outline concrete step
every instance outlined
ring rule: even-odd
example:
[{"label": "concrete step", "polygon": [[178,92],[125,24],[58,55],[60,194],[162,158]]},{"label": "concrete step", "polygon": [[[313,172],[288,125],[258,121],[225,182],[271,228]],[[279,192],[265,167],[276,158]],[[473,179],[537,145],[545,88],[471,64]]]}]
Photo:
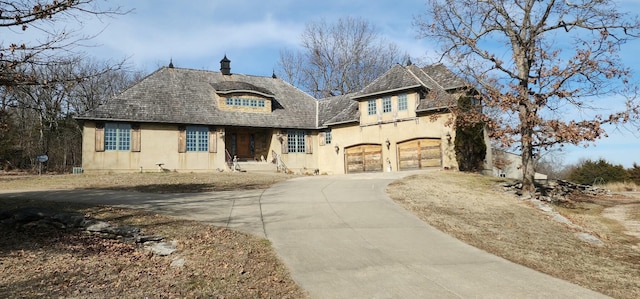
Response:
[{"label": "concrete step", "polygon": [[238,162],[238,163],[240,167],[241,171],[252,172],[269,172],[271,173],[276,172],[276,165],[268,162],[258,162],[249,161],[245,162]]}]

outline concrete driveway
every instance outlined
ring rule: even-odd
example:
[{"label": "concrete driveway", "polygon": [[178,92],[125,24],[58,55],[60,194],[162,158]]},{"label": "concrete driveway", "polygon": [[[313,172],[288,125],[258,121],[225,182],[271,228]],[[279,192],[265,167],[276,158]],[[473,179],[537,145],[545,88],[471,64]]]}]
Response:
[{"label": "concrete driveway", "polygon": [[305,177],[297,178],[277,184],[270,189],[235,192],[218,192],[194,194],[149,194],[113,191],[57,191],[0,193],[0,197],[43,198],[64,201],[84,201],[152,210],[184,218],[192,219],[232,228],[268,238],[281,258],[290,269],[295,280],[314,298],[607,298],[600,294],[515,264],[465,244],[431,227],[391,201],[384,192],[387,184],[409,173],[381,173],[375,174]]}]

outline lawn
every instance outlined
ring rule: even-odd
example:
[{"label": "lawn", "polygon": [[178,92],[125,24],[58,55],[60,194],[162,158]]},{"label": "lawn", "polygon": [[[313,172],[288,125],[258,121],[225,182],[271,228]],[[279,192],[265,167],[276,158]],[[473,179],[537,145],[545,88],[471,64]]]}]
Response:
[{"label": "lawn", "polygon": [[[146,234],[163,236],[168,240],[177,241],[179,251],[169,256],[159,256],[143,250],[139,244],[108,239],[74,230],[49,229],[0,226],[0,293],[3,298],[184,298],[305,298],[306,294],[293,280],[267,240],[231,230],[146,212],[139,210],[77,204],[3,198],[0,193],[0,212],[26,206],[36,206],[58,211],[79,212],[90,218],[106,221],[115,225],[128,225],[138,227]],[[7,190],[74,189],[79,188],[131,190],[162,193],[179,192],[195,192],[252,188],[264,188],[292,176],[269,174],[258,175],[233,173],[211,174],[143,173],[133,174],[30,176],[20,175],[0,176],[0,189]]]},{"label": "lawn", "polygon": [[[596,198],[585,196],[577,197],[574,205],[555,209],[581,227],[583,231],[599,237],[605,244],[600,246],[589,244],[576,236],[577,231],[553,220],[546,214],[534,207],[529,201],[520,199],[514,195],[503,191],[496,178],[451,172],[434,172],[409,177],[391,184],[386,191],[397,202],[431,225],[469,244],[517,263],[616,298],[640,298],[640,258],[639,239],[629,235],[620,218],[614,220],[602,214],[606,209],[618,206],[640,204],[640,199],[625,198],[618,196]],[[627,213],[633,218],[633,208]]]},{"label": "lawn", "polygon": [[[17,230],[0,225],[0,251],[0,293],[7,297],[41,298],[76,297],[110,297],[303,298],[307,296],[293,281],[267,240],[230,230],[138,210],[64,203],[4,199],[0,193],[1,210],[34,205],[65,211],[73,211],[114,224],[140,226],[145,233],[161,235],[178,242],[178,253],[164,257],[153,255],[139,249],[137,245],[70,231]],[[555,221],[530,203],[502,190],[499,179],[457,172],[441,171],[410,176],[390,184],[386,190],[391,198],[431,225],[467,243],[512,261],[616,298],[640,298],[640,240],[629,232],[634,228],[628,224],[639,220],[640,199],[617,196],[596,198],[587,196],[575,198],[576,203],[555,209],[581,227],[581,231],[597,236],[604,244],[599,246],[588,243],[576,236],[577,230]],[[0,175],[0,190],[92,189],[111,189],[161,193],[219,191],[246,189],[262,189],[292,176],[281,174],[217,173],[202,174],[180,173],[133,173],[125,174],[32,176],[24,175]]]}]

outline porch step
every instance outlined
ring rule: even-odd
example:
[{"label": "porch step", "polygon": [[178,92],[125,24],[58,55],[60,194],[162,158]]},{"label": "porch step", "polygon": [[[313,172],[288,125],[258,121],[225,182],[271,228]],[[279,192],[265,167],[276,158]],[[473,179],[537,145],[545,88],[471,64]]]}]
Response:
[{"label": "porch step", "polygon": [[276,165],[268,162],[262,162],[248,161],[246,162],[238,162],[241,170],[243,171],[250,172],[264,172],[275,173],[276,171]]}]

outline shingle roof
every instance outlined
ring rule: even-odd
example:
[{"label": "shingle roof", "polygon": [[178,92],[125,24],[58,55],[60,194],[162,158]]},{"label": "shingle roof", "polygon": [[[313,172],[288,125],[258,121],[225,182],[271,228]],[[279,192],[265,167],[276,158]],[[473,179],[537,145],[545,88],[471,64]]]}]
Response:
[{"label": "shingle roof", "polygon": [[[270,127],[277,128],[298,128],[311,129],[316,128],[316,100],[312,97],[282,80],[270,77],[252,76],[239,74],[223,75],[219,72],[163,67],[99,107],[77,118],[79,119],[96,120],[108,120],[216,125]],[[217,89],[221,91],[244,90],[252,90],[268,95],[273,95],[274,100],[272,113],[253,113],[220,110],[214,98]]]},{"label": "shingle roof", "polygon": [[[87,120],[103,120],[232,126],[313,129],[332,125],[359,121],[358,99],[369,97],[392,91],[407,90],[418,90],[422,95],[416,111],[428,111],[454,105],[453,97],[446,91],[466,86],[465,82],[440,63],[422,68],[411,65],[407,66],[395,65],[391,69],[368,85],[360,92],[317,100],[286,82],[278,78],[237,74],[224,75],[220,72],[177,68],[161,68],[99,107],[77,118]],[[272,113],[256,113],[220,110],[215,99],[215,94],[222,96],[236,92],[246,92],[259,94],[272,99]]]},{"label": "shingle roof", "polygon": [[225,94],[233,92],[256,92],[264,95],[268,97],[275,97],[270,91],[265,88],[258,87],[252,84],[246,82],[232,81],[225,81],[221,82],[210,83],[218,94]]},{"label": "shingle roof", "polygon": [[359,98],[395,90],[419,87],[423,85],[419,80],[404,67],[399,64],[395,65],[388,71],[361,90],[354,98]]},{"label": "shingle roof", "polygon": [[340,95],[319,100],[318,105],[318,115],[319,113],[318,121],[319,127],[335,124],[354,122],[358,122],[359,120],[358,102],[352,99],[353,94],[348,94],[346,95]]},{"label": "shingle roof", "polygon": [[436,110],[456,105],[456,101],[448,91],[465,86],[465,82],[448,69],[443,64],[436,64],[421,68],[411,64],[407,66],[396,65],[384,74],[365,87],[362,91],[356,94],[353,99],[362,99],[371,97],[391,91],[408,90],[416,90],[421,94],[417,109],[417,112]]},{"label": "shingle roof", "polygon": [[438,64],[429,65],[420,69],[434,80],[441,86],[446,90],[461,88],[467,86],[466,82],[442,64],[438,63]]}]

